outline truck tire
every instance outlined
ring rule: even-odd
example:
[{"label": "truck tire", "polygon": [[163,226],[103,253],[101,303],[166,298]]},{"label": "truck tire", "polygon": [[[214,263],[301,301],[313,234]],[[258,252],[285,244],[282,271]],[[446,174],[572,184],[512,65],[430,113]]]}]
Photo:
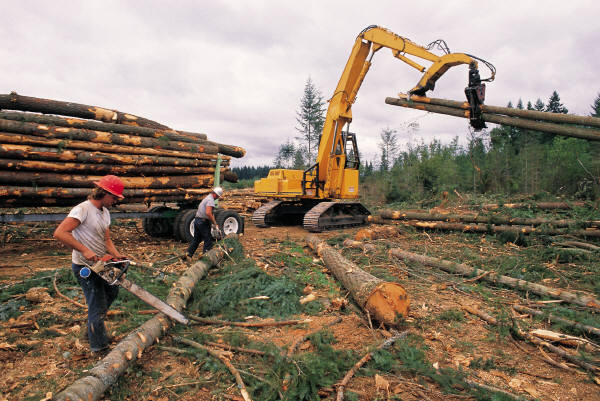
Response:
[{"label": "truck tire", "polygon": [[224,235],[233,234],[231,233],[240,234],[244,232],[244,219],[237,212],[230,210],[222,209],[215,217],[217,223],[220,229],[223,231]]},{"label": "truck tire", "polygon": [[196,209],[182,209],[177,215],[174,225],[174,230],[175,238],[180,241],[186,242],[190,242],[193,237],[193,223],[196,213]]},{"label": "truck tire", "polygon": [[[142,225],[144,232],[148,235],[152,237],[164,237],[172,235],[173,231],[173,220],[169,218],[159,217],[148,217],[142,219]],[[154,213],[160,213],[165,212],[171,210],[170,208],[163,206],[157,206],[152,208],[147,212]]]}]

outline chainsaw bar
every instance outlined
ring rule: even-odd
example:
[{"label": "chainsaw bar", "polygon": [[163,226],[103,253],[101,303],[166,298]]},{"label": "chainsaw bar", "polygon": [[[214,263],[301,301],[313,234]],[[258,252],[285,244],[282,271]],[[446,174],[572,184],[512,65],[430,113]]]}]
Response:
[{"label": "chainsaw bar", "polygon": [[[186,317],[174,308],[166,303],[143,288],[123,277],[123,274],[127,268],[127,264],[123,269],[116,267],[111,267],[111,265],[118,266],[123,264],[112,262],[107,263],[102,261],[98,261],[90,268],[95,272],[104,280],[111,285],[118,285],[148,304],[166,315],[177,322],[187,325],[189,321]],[[130,262],[123,262],[128,264]]]}]

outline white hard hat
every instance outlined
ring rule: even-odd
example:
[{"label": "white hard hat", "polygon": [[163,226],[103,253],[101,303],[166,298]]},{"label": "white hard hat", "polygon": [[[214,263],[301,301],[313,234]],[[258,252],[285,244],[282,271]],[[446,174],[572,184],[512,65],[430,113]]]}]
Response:
[{"label": "white hard hat", "polygon": [[214,192],[219,198],[223,195],[223,191],[222,187],[217,187],[213,188],[212,192]]}]

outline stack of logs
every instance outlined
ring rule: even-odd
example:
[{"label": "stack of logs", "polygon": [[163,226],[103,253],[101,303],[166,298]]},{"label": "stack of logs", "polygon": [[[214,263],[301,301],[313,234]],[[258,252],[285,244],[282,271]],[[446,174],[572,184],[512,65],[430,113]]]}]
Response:
[{"label": "stack of logs", "polygon": [[206,135],[174,130],[166,126],[150,120],[121,112],[87,105],[22,96],[13,92],[7,95],[0,95],[0,192],[0,207],[71,205],[86,198],[95,181],[107,174],[119,175],[125,184],[124,203],[194,201],[205,195],[214,184],[214,175],[218,157],[221,153],[221,177],[228,181],[237,182],[237,177],[229,169],[230,157],[244,157],[244,148],[209,141]]},{"label": "stack of logs", "polygon": [[251,215],[253,212],[264,204],[272,199],[265,197],[257,196],[251,188],[230,190],[225,191],[223,197],[220,199],[219,204],[226,209],[233,210],[243,215]]}]

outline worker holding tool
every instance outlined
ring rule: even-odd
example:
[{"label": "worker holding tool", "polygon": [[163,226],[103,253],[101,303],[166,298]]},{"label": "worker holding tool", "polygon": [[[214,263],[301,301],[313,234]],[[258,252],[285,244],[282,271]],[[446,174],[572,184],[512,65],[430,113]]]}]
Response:
[{"label": "worker holding tool", "polygon": [[193,256],[200,243],[203,242],[203,253],[205,253],[213,247],[215,241],[211,232],[211,227],[220,232],[219,228],[213,213],[215,206],[215,199],[220,198],[223,194],[223,189],[220,187],[215,187],[201,202],[198,207],[194,221],[194,235],[189,245],[187,252],[186,259],[190,260]]},{"label": "worker holding tool", "polygon": [[111,220],[108,208],[116,203],[119,199],[123,199],[124,184],[119,178],[113,175],[108,175],[93,183],[96,187],[89,196],[87,200],[75,206],[55,230],[54,237],[73,250],[72,255],[72,270],[83,290],[88,308],[87,332],[91,351],[96,353],[107,349],[109,341],[104,322],[105,315],[118,293],[118,287],[110,285],[94,272],[88,268],[99,260],[105,261],[125,259],[124,255],[117,250],[110,237],[109,227]]}]

